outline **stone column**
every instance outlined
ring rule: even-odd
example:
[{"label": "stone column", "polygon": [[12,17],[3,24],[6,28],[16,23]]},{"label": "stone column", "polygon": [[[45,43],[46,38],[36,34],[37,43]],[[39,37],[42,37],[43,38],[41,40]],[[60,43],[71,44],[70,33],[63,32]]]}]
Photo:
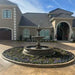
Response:
[{"label": "stone column", "polygon": [[68,39],[69,41],[73,41],[73,38],[71,38],[73,33],[73,31],[70,25],[69,37]]},{"label": "stone column", "polygon": [[54,32],[54,41],[57,41],[56,34],[57,36],[57,31],[55,27]]}]

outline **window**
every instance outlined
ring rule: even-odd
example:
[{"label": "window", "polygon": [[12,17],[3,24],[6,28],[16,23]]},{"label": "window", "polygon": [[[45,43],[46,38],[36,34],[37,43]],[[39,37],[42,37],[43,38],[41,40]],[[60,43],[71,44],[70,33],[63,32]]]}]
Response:
[{"label": "window", "polygon": [[3,18],[8,19],[12,18],[11,17],[11,10],[3,10]]},{"label": "window", "polygon": [[45,40],[46,39],[50,39],[50,31],[48,30],[41,30],[40,32],[40,36],[43,36]]},{"label": "window", "polygon": [[30,33],[29,29],[24,29],[23,34],[23,38],[29,38],[30,37]]}]

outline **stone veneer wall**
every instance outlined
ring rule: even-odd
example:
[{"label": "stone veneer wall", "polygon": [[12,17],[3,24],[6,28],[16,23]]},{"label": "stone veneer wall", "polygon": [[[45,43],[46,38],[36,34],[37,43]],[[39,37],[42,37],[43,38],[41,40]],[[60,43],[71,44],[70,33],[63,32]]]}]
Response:
[{"label": "stone veneer wall", "polygon": [[[11,39],[14,40],[18,39],[18,34],[19,36],[18,31],[19,23],[21,18],[21,14],[22,15],[18,7],[16,6],[18,5],[0,5],[0,28],[6,28],[11,30],[12,32]],[[3,19],[3,10],[4,10],[7,9],[11,10],[12,14],[12,15],[11,19]]]},{"label": "stone veneer wall", "polygon": [[[0,5],[0,28],[7,28],[12,30],[12,40],[14,40],[14,18],[13,20],[14,12],[13,14],[14,9],[12,9],[16,6],[11,6],[5,5],[1,6],[3,5]],[[3,19],[3,10],[4,10],[7,9],[11,10],[12,14],[12,15],[11,19]]]}]

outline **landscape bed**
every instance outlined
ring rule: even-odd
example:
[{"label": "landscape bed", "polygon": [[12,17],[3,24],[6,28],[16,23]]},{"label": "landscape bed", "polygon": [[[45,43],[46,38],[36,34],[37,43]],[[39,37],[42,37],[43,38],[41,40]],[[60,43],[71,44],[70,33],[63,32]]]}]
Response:
[{"label": "landscape bed", "polygon": [[47,65],[47,64],[51,65],[52,64],[56,65],[57,63],[57,65],[61,64],[66,63],[74,59],[74,54],[72,54],[72,53],[65,50],[64,50],[57,48],[51,48],[54,52],[54,54],[53,55],[41,56],[29,56],[22,53],[24,48],[25,47],[14,47],[16,48],[12,48],[7,50],[3,52],[3,57],[11,61],[13,61],[23,64],[21,63],[25,64],[24,63],[28,64],[26,63],[31,64],[37,65],[35,64],[39,65],[39,64],[43,65],[41,64]]}]

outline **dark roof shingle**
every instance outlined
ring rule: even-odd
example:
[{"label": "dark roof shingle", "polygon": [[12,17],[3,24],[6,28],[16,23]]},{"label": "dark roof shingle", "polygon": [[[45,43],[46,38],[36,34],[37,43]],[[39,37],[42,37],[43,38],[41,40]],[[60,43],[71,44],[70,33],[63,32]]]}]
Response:
[{"label": "dark roof shingle", "polygon": [[73,13],[69,11],[63,9],[57,8],[57,9],[50,11],[49,14],[62,14],[60,13],[72,15]]},{"label": "dark roof shingle", "polygon": [[54,17],[65,18],[75,18],[73,16],[65,14],[59,14]]},{"label": "dark roof shingle", "polygon": [[33,23],[25,17],[23,16],[22,15],[19,25],[22,26],[35,26],[37,25]]},{"label": "dark roof shingle", "polygon": [[49,18],[47,13],[27,13],[22,15],[24,16],[21,18],[20,26],[36,26],[40,25],[40,27],[46,27],[48,28],[53,25],[49,22]]},{"label": "dark roof shingle", "polygon": [[6,0],[0,0],[0,5],[16,5],[16,4],[10,1]]}]

